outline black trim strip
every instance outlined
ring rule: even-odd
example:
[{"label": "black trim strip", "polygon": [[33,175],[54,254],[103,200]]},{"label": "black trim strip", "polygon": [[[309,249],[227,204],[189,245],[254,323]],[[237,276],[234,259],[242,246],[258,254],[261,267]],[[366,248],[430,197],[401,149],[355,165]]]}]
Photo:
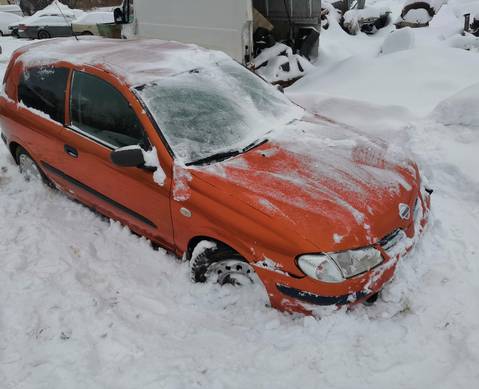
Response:
[{"label": "black trim strip", "polygon": [[156,229],[158,227],[151,221],[143,216],[100,193],[86,185],[71,177],[66,174],[60,170],[52,166],[45,162],[42,162],[42,164],[45,168],[45,169],[67,181],[85,191],[99,198],[105,202],[113,206],[123,212],[131,216],[145,224]]},{"label": "black trim strip", "polygon": [[7,139],[6,136],[2,133],[0,133],[1,138],[2,140],[5,144],[6,146],[8,142],[7,143]]},{"label": "black trim strip", "polygon": [[308,303],[322,306],[337,305],[347,305],[364,298],[368,296],[368,293],[362,291],[355,293],[347,295],[337,296],[320,296],[309,292],[303,291],[281,284],[277,284],[277,289],[282,293],[288,296]]}]

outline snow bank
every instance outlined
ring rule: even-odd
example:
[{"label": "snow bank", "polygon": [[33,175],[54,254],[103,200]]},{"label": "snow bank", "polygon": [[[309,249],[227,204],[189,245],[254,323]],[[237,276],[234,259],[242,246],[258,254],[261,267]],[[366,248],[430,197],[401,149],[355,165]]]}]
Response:
[{"label": "snow bank", "polygon": [[426,115],[442,100],[455,93],[474,82],[479,82],[479,58],[466,51],[444,47],[415,48],[377,57],[372,57],[364,55],[351,57],[331,67],[321,67],[307,75],[286,91],[292,94],[319,94],[339,98],[355,99],[378,105],[403,105],[417,115]]},{"label": "snow bank", "polygon": [[479,82],[463,90],[449,98],[441,102],[435,109],[432,115],[438,121],[446,125],[459,125],[479,128]]}]

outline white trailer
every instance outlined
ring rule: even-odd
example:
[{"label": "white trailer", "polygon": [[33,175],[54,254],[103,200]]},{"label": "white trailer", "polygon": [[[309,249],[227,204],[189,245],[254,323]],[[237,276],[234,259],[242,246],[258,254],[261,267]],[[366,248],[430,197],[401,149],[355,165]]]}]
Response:
[{"label": "white trailer", "polygon": [[[289,72],[292,66],[295,70],[304,68],[304,59],[296,59],[296,53],[308,58],[317,56],[318,48],[321,12],[321,0],[145,0],[130,0],[124,1],[122,9],[115,9],[115,22],[124,24],[123,35],[127,37],[157,38],[197,44],[210,49],[221,50],[243,64],[255,64],[253,59],[263,51],[277,43],[282,45],[270,51],[277,57],[280,53],[286,59],[278,61],[276,57],[274,63],[283,68],[285,74]],[[258,27],[262,28],[259,35],[255,33]],[[267,66],[264,61],[260,66]]]},{"label": "white trailer", "polygon": [[207,48],[223,51],[242,63],[252,52],[252,28],[253,18],[251,0],[134,0],[134,34],[140,37],[153,37],[190,43],[194,43]]}]

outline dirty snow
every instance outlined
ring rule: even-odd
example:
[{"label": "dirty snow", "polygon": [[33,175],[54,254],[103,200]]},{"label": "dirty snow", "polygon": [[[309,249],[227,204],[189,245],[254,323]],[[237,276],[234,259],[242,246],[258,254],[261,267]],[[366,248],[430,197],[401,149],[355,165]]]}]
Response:
[{"label": "dirty snow", "polygon": [[[395,279],[386,287],[379,301],[370,308],[360,306],[351,312],[323,310],[321,321],[312,317],[292,317],[267,308],[261,291],[191,284],[187,266],[162,250],[154,251],[147,242],[116,223],[106,221],[58,193],[39,185],[28,185],[21,178],[5,148],[0,146],[0,373],[2,388],[246,388],[302,388],[358,389],[474,388],[479,386],[479,304],[475,298],[479,293],[479,154],[479,131],[461,120],[445,125],[432,111],[445,100],[452,119],[461,109],[465,118],[474,114],[460,103],[468,88],[479,81],[477,51],[466,52],[448,47],[449,30],[461,30],[461,21],[452,11],[464,1],[451,0],[438,11],[454,24],[415,31],[417,48],[377,57],[388,30],[371,37],[363,35],[348,36],[333,24],[322,36],[322,52],[314,72],[291,89],[290,95],[316,111],[381,136],[413,154],[434,191],[431,221],[422,240],[408,258],[400,262]],[[391,7],[394,17],[398,17],[403,1],[379,0],[371,4]],[[3,50],[18,44],[9,38],[0,38]],[[5,69],[6,54],[1,56],[0,68]]]}]

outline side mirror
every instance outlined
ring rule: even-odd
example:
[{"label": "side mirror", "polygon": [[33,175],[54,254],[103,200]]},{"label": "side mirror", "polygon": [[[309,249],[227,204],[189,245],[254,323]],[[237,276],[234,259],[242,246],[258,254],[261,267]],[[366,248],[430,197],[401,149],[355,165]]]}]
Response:
[{"label": "side mirror", "polygon": [[117,150],[112,151],[110,157],[113,163],[114,164],[121,167],[140,167],[144,165],[145,161],[142,148],[139,146],[126,146],[126,147],[115,149]]},{"label": "side mirror", "polygon": [[115,8],[113,12],[114,16],[114,20],[116,24],[126,24],[125,17],[121,8]]}]

